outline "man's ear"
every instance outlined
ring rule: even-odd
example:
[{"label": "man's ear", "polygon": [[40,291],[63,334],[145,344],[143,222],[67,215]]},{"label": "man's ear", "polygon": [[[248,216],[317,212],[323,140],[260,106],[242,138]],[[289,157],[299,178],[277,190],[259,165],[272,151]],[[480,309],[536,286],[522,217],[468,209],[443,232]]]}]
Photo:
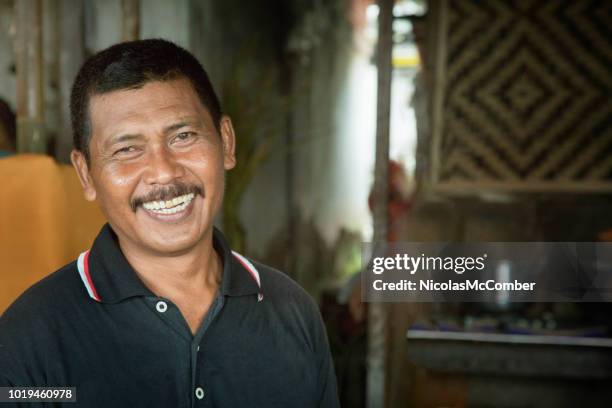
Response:
[{"label": "man's ear", "polygon": [[96,191],[94,187],[93,182],[90,175],[87,162],[83,153],[77,150],[73,149],[71,152],[71,161],[76,171],[82,187],[84,194],[85,199],[88,201],[94,201],[96,198]]},{"label": "man's ear", "polygon": [[221,119],[220,124],[220,129],[221,137],[223,145],[223,161],[225,170],[229,170],[235,167],[236,163],[235,152],[235,136],[233,126],[230,118],[224,115]]}]

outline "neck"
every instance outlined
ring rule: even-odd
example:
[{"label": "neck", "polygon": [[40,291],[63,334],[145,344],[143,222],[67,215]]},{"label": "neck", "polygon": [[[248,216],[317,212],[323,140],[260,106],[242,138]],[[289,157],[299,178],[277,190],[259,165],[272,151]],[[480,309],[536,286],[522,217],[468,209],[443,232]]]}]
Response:
[{"label": "neck", "polygon": [[165,254],[154,253],[146,251],[119,240],[120,247],[124,255],[139,277],[148,288],[158,296],[174,300],[205,295],[213,295],[218,289],[222,272],[222,263],[220,257],[213,248],[212,229],[199,244],[187,251],[169,256]]}]

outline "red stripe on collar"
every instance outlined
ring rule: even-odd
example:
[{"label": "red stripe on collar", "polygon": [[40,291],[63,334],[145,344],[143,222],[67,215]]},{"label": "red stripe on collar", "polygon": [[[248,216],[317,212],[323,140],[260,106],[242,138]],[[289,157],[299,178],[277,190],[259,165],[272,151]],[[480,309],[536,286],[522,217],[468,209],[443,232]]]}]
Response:
[{"label": "red stripe on collar", "polygon": [[97,301],[97,302],[101,302],[101,299],[97,292],[92,280],[89,269],[89,258],[90,250],[87,250],[79,255],[77,262],[77,266],[79,274],[83,282],[90,297]]},{"label": "red stripe on collar", "polygon": [[242,265],[249,273],[255,281],[259,289],[258,298],[258,302],[261,302],[263,299],[263,294],[261,290],[261,284],[260,277],[259,273],[255,267],[247,258],[240,254],[235,251],[231,251],[234,256]]}]

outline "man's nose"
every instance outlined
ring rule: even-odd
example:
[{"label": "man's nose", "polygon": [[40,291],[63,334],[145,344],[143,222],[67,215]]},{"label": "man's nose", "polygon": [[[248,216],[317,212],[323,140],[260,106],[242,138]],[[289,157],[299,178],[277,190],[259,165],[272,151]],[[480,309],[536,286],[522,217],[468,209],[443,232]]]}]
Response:
[{"label": "man's nose", "polygon": [[184,169],[172,152],[164,147],[158,147],[151,150],[149,153],[147,168],[144,181],[149,184],[167,184],[184,175]]}]

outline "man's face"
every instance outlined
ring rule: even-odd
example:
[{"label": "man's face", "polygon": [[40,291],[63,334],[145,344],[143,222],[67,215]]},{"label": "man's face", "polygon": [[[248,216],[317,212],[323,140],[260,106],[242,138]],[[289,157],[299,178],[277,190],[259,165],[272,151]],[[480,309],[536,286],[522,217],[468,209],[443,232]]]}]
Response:
[{"label": "man's face", "polygon": [[184,78],[170,81],[146,83],[141,89],[121,90],[91,97],[89,107],[91,130],[89,167],[80,152],[73,151],[72,158],[83,186],[86,199],[98,202],[104,214],[118,236],[123,247],[128,246],[158,254],[171,255],[189,251],[210,234],[214,218],[222,203],[224,184],[224,171],[235,166],[233,127],[228,117],[222,119],[219,134],[208,111],[203,105],[189,81]]}]

